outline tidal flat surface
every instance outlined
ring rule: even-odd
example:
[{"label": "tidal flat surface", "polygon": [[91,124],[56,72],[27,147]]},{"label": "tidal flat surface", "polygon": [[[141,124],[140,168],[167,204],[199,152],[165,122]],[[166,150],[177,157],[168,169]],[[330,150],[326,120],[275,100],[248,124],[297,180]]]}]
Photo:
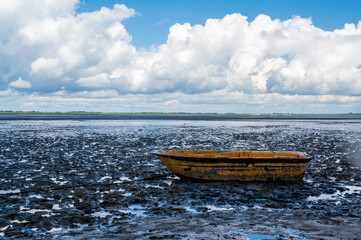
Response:
[{"label": "tidal flat surface", "polygon": [[[361,239],[361,120],[259,120],[223,121],[129,120],[32,120],[0,120],[0,238],[43,239],[319,239]],[[167,150],[246,150],[303,151],[315,157],[309,164],[303,182],[294,183],[193,182],[181,180],[170,172],[151,152]]]}]

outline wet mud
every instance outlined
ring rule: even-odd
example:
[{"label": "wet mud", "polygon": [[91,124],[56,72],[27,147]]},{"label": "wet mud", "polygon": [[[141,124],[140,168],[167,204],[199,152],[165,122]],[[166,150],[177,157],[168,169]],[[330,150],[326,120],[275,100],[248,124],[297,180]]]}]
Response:
[{"label": "wet mud", "polygon": [[[278,120],[212,121],[114,120],[82,121],[64,120],[60,121],[0,121],[0,239],[16,238],[25,239],[262,239],[361,239],[360,229],[361,225],[361,120],[355,120]],[[309,164],[303,181],[294,183],[197,182],[178,179],[150,152],[177,149],[194,150],[246,150],[303,151],[315,157]]]}]

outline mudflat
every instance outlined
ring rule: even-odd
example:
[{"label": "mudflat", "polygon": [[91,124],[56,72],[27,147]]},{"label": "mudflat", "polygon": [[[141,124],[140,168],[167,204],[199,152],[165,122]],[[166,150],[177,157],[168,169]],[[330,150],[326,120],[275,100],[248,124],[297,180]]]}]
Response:
[{"label": "mudflat", "polygon": [[[0,238],[43,239],[263,239],[360,239],[361,215],[361,119],[245,119],[241,121],[224,119],[211,121],[184,119],[94,119],[80,118],[60,119],[0,120],[0,163],[2,167],[0,174]],[[306,152],[314,157],[308,165],[303,181],[295,183],[196,182],[182,180],[172,174],[151,152],[165,150],[182,150],[265,150]]]}]

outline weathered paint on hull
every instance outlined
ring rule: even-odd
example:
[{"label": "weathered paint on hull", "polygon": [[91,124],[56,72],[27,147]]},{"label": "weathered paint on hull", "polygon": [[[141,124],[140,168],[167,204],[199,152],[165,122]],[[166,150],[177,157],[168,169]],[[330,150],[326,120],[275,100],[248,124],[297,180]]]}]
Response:
[{"label": "weathered paint on hull", "polygon": [[[206,180],[227,181],[279,181],[299,181],[303,178],[308,162],[311,158],[302,153],[294,152],[258,152],[254,151],[230,152],[200,151],[166,151],[155,153],[168,168],[175,174],[182,177]],[[287,157],[283,157],[282,153],[287,153]]]}]

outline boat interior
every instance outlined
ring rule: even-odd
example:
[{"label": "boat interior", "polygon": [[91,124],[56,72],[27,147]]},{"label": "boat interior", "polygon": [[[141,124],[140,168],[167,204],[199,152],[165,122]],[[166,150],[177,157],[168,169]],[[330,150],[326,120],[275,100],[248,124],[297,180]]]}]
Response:
[{"label": "boat interior", "polygon": [[199,151],[187,150],[177,150],[175,151],[164,151],[157,153],[162,155],[177,156],[195,157],[204,158],[259,158],[263,158],[268,159],[281,158],[304,159],[309,158],[305,153],[299,152],[276,151],[209,151],[203,150]]}]

